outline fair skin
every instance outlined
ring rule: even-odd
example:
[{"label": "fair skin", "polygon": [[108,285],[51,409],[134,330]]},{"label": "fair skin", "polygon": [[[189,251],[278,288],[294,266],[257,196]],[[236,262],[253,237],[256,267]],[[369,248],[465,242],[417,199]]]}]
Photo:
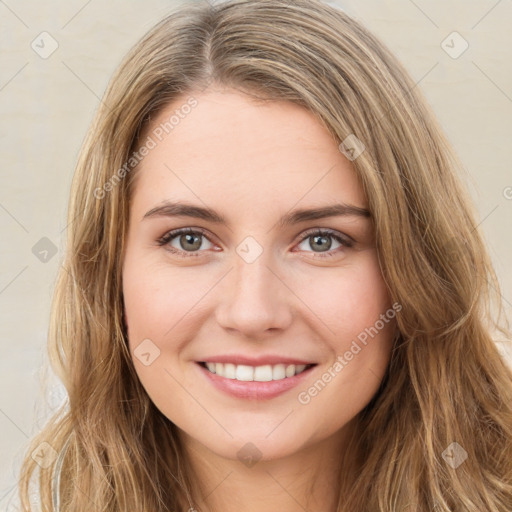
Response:
[{"label": "fair skin", "polygon": [[[130,205],[129,227],[123,263],[123,294],[129,343],[131,354],[146,339],[145,352],[156,358],[146,365],[135,354],[132,360],[141,382],[155,406],[178,427],[200,492],[192,497],[197,511],[252,512],[336,511],[338,476],[351,469],[339,465],[357,416],[376,393],[389,361],[395,325],[391,320],[339,372],[331,371],[336,358],[346,353],[358,336],[392,306],[378,263],[371,218],[356,214],[324,217],[283,226],[277,222],[292,210],[317,208],[342,203],[368,209],[367,201],[351,162],[341,153],[334,139],[310,112],[289,102],[260,103],[232,89],[211,88],[193,95],[199,103],[141,161]],[[289,356],[315,364],[296,386],[272,398],[233,396],[211,384],[207,369],[198,364],[214,356],[234,354],[255,357],[262,355]],[[213,209],[226,219],[227,225],[195,217],[160,215],[143,216],[166,201],[179,202]],[[152,119],[142,141],[190,97],[184,94]],[[251,237],[250,251],[263,250],[259,256],[249,263],[237,249],[246,237]],[[162,246],[157,241],[171,230],[191,227],[197,238],[175,235]],[[326,234],[315,240],[315,228],[332,230],[335,235],[354,239],[352,248]],[[329,370],[336,375],[317,393],[304,394]],[[245,464],[239,452],[257,457],[256,464]]]}]

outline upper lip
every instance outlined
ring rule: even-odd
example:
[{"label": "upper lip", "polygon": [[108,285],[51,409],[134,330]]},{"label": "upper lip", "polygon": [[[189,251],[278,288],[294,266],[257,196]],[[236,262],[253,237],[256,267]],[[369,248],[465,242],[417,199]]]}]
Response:
[{"label": "upper lip", "polygon": [[283,364],[290,365],[292,364],[297,365],[302,365],[317,364],[313,362],[285,356],[273,355],[263,355],[256,357],[251,357],[242,355],[238,355],[220,355],[207,357],[197,362],[224,363],[229,363],[237,365],[244,365],[257,367],[258,366]]}]

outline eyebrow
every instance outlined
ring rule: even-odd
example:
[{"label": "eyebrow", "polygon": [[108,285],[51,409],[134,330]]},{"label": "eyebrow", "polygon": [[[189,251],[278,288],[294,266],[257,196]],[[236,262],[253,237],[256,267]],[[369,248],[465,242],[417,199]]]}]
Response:
[{"label": "eyebrow", "polygon": [[[353,216],[365,218],[370,218],[371,214],[367,209],[357,206],[343,203],[339,203],[316,208],[302,209],[292,210],[284,215],[277,223],[280,228],[297,224],[302,222],[337,216]],[[150,210],[143,216],[142,220],[157,217],[169,217],[182,216],[200,219],[218,224],[228,225],[226,218],[211,208],[198,206],[186,203],[165,201],[162,205],[155,207]]]}]

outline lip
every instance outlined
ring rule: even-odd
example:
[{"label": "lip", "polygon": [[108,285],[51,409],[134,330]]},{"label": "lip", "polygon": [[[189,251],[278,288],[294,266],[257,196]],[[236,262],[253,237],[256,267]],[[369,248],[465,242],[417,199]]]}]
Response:
[{"label": "lip", "polygon": [[[235,398],[254,400],[264,400],[274,398],[294,388],[307,379],[316,366],[316,364],[297,375],[274,381],[258,382],[260,381],[240,381],[233,379],[229,379],[212,373],[198,362],[195,363],[201,373],[219,390]],[[225,361],[215,361],[208,359],[207,362],[223,362]],[[232,362],[231,359],[225,362]],[[300,365],[306,363],[296,363]],[[256,366],[263,364],[253,365]]]},{"label": "lip", "polygon": [[256,357],[251,357],[235,354],[230,355],[223,355],[207,357],[197,362],[225,363],[229,363],[237,365],[244,365],[257,367],[258,366],[283,364],[288,365],[292,364],[297,365],[304,365],[317,364],[313,361],[310,361],[276,355],[263,355]]}]

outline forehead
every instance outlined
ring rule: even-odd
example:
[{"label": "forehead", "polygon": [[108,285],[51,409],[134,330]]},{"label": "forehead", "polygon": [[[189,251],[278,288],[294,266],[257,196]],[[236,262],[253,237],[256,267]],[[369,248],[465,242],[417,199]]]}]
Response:
[{"label": "forehead", "polygon": [[231,204],[242,215],[244,206],[268,209],[269,204],[290,208],[299,202],[321,202],[337,200],[364,206],[367,202],[352,164],[339,150],[336,141],[313,113],[291,102],[277,101],[261,102],[236,91],[213,89],[206,92],[181,96],[163,109],[146,128],[141,141],[152,139],[154,146],[142,160],[137,169],[137,180],[134,192],[134,204],[147,206],[160,200],[193,200],[216,205]]}]

